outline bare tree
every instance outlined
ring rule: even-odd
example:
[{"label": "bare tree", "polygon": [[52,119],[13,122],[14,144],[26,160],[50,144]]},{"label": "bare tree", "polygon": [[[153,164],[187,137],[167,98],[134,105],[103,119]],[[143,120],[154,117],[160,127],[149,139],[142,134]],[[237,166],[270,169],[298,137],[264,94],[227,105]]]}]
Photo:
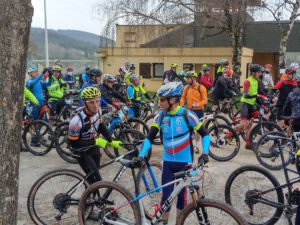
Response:
[{"label": "bare tree", "polygon": [[294,24],[296,20],[300,15],[300,0],[265,0],[263,7],[263,8],[267,13],[271,14],[277,23],[279,27],[281,35],[280,45],[279,58],[279,65],[282,69],[283,68],[285,67],[286,59],[286,52],[288,39],[291,32]]},{"label": "bare tree", "polygon": [[21,117],[23,93],[25,73],[26,60],[31,19],[33,14],[33,9],[30,0],[1,0],[0,3],[0,66],[0,74],[1,78],[0,85],[0,94],[1,98],[0,107],[0,192],[0,225],[17,225],[18,180],[19,160],[19,154],[21,135]]},{"label": "bare tree", "polygon": [[[107,33],[114,34],[114,27],[115,23],[135,24],[160,24],[164,26],[167,24],[174,23],[180,26],[194,26],[197,30],[201,29],[199,37],[193,37],[196,38],[208,38],[226,32],[231,39],[231,43],[233,50],[233,55],[232,59],[234,73],[241,76],[241,70],[242,38],[244,26],[248,15],[247,11],[249,7],[254,0],[249,1],[243,0],[125,0],[113,0],[106,3],[100,3],[98,9],[109,18],[106,24],[105,30]],[[210,8],[214,5],[217,5],[218,9],[217,13],[212,12]],[[214,32],[207,32],[210,28]]]}]

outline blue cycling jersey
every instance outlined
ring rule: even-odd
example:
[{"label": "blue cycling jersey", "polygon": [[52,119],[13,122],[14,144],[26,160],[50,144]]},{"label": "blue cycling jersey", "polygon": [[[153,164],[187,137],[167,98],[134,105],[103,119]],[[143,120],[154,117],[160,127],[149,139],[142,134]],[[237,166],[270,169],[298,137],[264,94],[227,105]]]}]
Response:
[{"label": "blue cycling jersey", "polygon": [[[176,110],[172,112],[169,112],[165,114],[161,111],[154,119],[154,123],[153,125],[161,129],[164,148],[163,157],[163,161],[182,162],[192,163],[191,144],[191,139],[190,135],[191,135],[188,125],[185,121],[183,116],[185,109],[179,105]],[[199,119],[196,114],[189,110],[187,112],[187,117],[189,124],[193,128],[200,127],[201,123]]]},{"label": "blue cycling jersey", "polygon": [[41,74],[34,78],[30,78],[26,83],[26,86],[34,95],[40,103],[44,101],[43,88],[47,87],[51,85],[51,80],[50,78],[48,82],[42,81],[42,79],[44,76],[44,74]]}]

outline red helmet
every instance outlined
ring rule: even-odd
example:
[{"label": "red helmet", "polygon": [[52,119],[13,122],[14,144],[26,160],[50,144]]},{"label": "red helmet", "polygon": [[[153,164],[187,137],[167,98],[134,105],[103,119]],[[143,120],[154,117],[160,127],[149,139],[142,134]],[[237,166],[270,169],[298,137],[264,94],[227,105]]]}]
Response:
[{"label": "red helmet", "polygon": [[270,67],[268,68],[272,68],[272,64],[267,64],[266,63],[265,68]]},{"label": "red helmet", "polygon": [[67,67],[66,71],[69,72],[73,72],[75,70],[71,67]]}]

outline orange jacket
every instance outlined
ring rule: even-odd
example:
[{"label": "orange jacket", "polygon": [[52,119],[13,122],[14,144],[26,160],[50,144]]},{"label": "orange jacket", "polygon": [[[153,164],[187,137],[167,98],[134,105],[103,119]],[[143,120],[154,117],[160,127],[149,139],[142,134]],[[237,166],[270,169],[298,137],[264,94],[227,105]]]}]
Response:
[{"label": "orange jacket", "polygon": [[187,102],[187,108],[193,110],[205,109],[204,108],[208,101],[207,96],[207,91],[205,87],[197,82],[196,83],[192,85],[194,86],[186,85],[184,88],[182,96],[180,101],[180,105],[184,106]]}]

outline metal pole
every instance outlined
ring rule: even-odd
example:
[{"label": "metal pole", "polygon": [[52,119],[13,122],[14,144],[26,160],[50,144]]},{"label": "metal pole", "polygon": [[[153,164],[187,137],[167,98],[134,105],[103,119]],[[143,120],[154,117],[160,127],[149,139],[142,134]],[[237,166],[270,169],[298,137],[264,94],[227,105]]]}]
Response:
[{"label": "metal pole", "polygon": [[44,17],[45,21],[45,53],[46,67],[49,67],[49,59],[48,44],[48,39],[47,24],[47,15],[46,10],[47,12],[46,7],[46,0],[44,0],[44,15],[45,19]]}]

